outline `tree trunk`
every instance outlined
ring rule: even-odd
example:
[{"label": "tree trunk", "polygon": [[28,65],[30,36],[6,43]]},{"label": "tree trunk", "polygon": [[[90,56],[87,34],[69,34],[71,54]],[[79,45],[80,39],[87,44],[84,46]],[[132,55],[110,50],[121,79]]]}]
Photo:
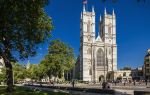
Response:
[{"label": "tree trunk", "polygon": [[6,70],[6,77],[7,89],[5,89],[9,92],[12,92],[13,90],[13,76],[12,65],[9,60],[8,61],[5,57],[4,59]]}]

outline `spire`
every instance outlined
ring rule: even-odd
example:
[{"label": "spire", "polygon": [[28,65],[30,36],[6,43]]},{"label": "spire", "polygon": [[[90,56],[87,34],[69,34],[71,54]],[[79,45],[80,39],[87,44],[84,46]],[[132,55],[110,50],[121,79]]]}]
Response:
[{"label": "spire", "polygon": [[83,18],[82,13],[81,11],[81,20]]},{"label": "spire", "polygon": [[104,15],[106,15],[107,14],[106,9],[105,7],[104,11]]},{"label": "spire", "polygon": [[115,15],[114,9],[113,8],[112,15]]},{"label": "spire", "polygon": [[99,19],[100,21],[101,23],[101,14]]},{"label": "spire", "polygon": [[94,6],[92,6],[92,12],[96,12],[94,10]]},{"label": "spire", "polygon": [[85,9],[85,5],[83,5],[83,12],[87,11]]}]

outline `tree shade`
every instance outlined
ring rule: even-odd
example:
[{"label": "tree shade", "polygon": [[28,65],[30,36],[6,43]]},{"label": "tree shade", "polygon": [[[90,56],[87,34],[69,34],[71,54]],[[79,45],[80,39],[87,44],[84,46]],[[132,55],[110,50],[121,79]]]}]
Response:
[{"label": "tree shade", "polygon": [[0,0],[0,55],[4,60],[6,68],[6,72],[7,84],[8,85],[7,90],[11,92],[13,89],[13,85],[12,68],[11,61],[16,61],[17,59],[14,54],[14,52],[17,52],[19,54],[19,58],[22,59],[27,58],[30,56],[34,56],[36,53],[37,44],[44,42],[49,36],[50,38],[50,32],[52,29],[53,28],[51,19],[44,11],[44,7],[48,4],[48,0]]}]

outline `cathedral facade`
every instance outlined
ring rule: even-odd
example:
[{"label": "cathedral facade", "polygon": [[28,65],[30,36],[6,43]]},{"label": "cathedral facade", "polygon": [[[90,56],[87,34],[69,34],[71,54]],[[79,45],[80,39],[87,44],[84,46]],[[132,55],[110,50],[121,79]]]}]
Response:
[{"label": "cathedral facade", "polygon": [[95,14],[94,7],[92,7],[92,12],[86,11],[85,6],[83,6],[83,12],[81,13],[80,24],[80,47],[79,66],[80,72],[79,76],[81,80],[86,81],[97,82],[101,81],[105,79],[106,81],[107,73],[109,72],[118,70],[117,69],[117,53],[116,34],[116,17],[113,9],[112,14],[108,14],[105,8],[104,13],[105,14],[101,17],[100,15],[99,23],[99,27],[98,36],[96,36],[95,26],[96,22],[95,19],[96,15]]}]

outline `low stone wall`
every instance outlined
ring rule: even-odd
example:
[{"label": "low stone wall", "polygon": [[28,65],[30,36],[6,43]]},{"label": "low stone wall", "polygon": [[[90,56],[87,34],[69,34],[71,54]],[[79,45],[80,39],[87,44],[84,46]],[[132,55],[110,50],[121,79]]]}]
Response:
[{"label": "low stone wall", "polygon": [[[85,88],[71,87],[66,87],[52,86],[33,86],[36,87],[48,88],[55,89],[68,90],[79,91],[83,92],[96,93],[106,94],[110,94],[114,95],[115,94],[115,90],[109,89],[103,89],[89,88]],[[30,86],[31,86],[31,85],[30,84]]]},{"label": "low stone wall", "polygon": [[134,91],[134,95],[150,95],[150,91]]},{"label": "low stone wall", "polygon": [[102,93],[107,94],[115,94],[115,91],[110,89],[102,89],[88,88],[84,88],[70,87],[48,87],[51,88],[56,89],[69,90],[79,91],[86,92],[97,93],[101,93],[104,94]]}]

